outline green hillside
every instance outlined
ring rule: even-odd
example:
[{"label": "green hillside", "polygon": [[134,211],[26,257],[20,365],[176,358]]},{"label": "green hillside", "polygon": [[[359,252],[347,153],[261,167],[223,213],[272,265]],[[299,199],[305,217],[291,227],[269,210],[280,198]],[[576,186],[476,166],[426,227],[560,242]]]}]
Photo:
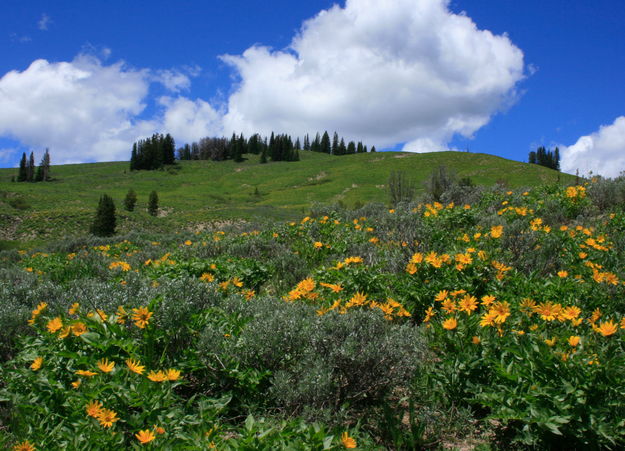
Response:
[{"label": "green hillside", "polygon": [[[181,161],[176,168],[163,171],[142,171],[130,173],[127,162],[115,162],[53,166],[52,173],[55,180],[49,183],[12,183],[11,178],[17,173],[17,169],[0,169],[0,238],[6,245],[11,241],[27,242],[54,239],[67,235],[83,235],[87,231],[100,195],[106,192],[115,199],[119,215],[117,231],[124,232],[144,227],[156,231],[170,231],[199,228],[211,222],[238,219],[289,219],[307,211],[313,202],[329,203],[340,202],[349,207],[370,202],[388,202],[386,184],[391,170],[403,170],[413,179],[419,190],[434,168],[444,165],[461,177],[470,177],[477,184],[490,185],[501,181],[512,188],[559,181],[566,184],[574,178],[540,166],[526,164],[489,155],[455,152],[416,154],[393,152],[359,154],[337,157],[311,152],[300,152],[301,162],[259,164],[255,155],[243,163],[202,161]],[[145,211],[150,190],[157,190],[160,200],[161,216],[153,219]],[[139,196],[136,210],[131,213],[122,210],[122,201],[129,188],[133,188]]]}]

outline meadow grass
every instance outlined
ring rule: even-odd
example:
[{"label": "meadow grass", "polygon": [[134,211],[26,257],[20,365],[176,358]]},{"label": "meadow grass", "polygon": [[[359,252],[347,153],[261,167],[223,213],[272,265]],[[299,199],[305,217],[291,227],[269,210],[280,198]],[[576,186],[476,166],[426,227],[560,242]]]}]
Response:
[{"label": "meadow grass", "polygon": [[[512,188],[557,182],[570,183],[575,178],[537,165],[531,165],[484,154],[449,152],[418,154],[391,152],[359,154],[337,157],[311,152],[300,152],[301,162],[276,162],[260,165],[258,155],[247,154],[245,162],[181,161],[174,167],[159,171],[129,171],[129,162],[117,162],[59,165],[52,168],[53,181],[49,183],[11,183],[18,169],[0,169],[0,240],[4,240],[3,248],[12,247],[11,241],[32,247],[35,242],[87,234],[99,198],[104,192],[115,199],[118,216],[118,230],[123,233],[139,229],[160,232],[186,229],[205,223],[234,220],[287,220],[308,211],[313,203],[339,203],[350,208],[372,202],[388,202],[387,182],[391,171],[402,170],[415,182],[417,193],[424,191],[424,183],[435,168],[443,165],[460,177],[470,177],[474,183],[482,185],[504,184]],[[148,195],[151,190],[158,191],[160,212],[158,219],[146,213]],[[134,212],[125,212],[122,207],[122,200],[130,187],[138,193],[138,202]]]}]

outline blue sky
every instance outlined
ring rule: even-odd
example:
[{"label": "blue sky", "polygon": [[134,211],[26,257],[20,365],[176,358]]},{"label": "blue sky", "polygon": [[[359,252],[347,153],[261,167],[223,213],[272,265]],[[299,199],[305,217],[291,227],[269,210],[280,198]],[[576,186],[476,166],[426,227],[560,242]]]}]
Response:
[{"label": "blue sky", "polygon": [[299,134],[325,129],[387,149],[422,151],[452,149],[482,152],[521,161],[538,146],[561,146],[564,171],[616,176],[625,166],[625,9],[622,0],[525,0],[401,0],[303,1],[132,1],[57,1],[3,0],[0,13],[0,167],[16,167],[22,152],[34,150],[38,160],[44,147],[50,147],[53,163],[126,159],[133,140],[157,131],[171,132],[179,144],[208,135],[275,131]]}]

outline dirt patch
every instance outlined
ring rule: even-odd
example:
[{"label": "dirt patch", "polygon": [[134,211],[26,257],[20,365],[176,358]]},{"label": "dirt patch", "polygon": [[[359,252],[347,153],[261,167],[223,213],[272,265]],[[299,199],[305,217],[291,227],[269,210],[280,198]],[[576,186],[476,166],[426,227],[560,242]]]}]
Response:
[{"label": "dirt patch", "polygon": [[308,181],[317,181],[327,177],[327,173],[324,171],[323,171],[318,174],[312,177],[308,177]]}]

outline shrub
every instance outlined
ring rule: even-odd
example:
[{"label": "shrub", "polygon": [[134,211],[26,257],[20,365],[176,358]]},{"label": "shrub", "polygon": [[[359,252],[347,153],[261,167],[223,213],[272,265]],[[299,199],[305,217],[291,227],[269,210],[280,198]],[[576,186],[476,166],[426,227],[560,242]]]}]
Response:
[{"label": "shrub", "polygon": [[291,412],[303,412],[306,408],[319,409],[329,408],[335,411],[345,404],[355,408],[379,404],[397,387],[406,386],[417,370],[424,351],[418,331],[408,324],[401,326],[388,322],[381,314],[371,311],[358,311],[347,315],[331,314],[318,316],[313,308],[300,304],[290,304],[268,298],[261,298],[249,303],[230,303],[227,308],[232,311],[237,311],[249,319],[237,335],[224,340],[222,328],[216,331],[210,326],[204,331],[201,349],[208,360],[233,358],[244,368],[272,372],[270,392],[275,403]]}]

